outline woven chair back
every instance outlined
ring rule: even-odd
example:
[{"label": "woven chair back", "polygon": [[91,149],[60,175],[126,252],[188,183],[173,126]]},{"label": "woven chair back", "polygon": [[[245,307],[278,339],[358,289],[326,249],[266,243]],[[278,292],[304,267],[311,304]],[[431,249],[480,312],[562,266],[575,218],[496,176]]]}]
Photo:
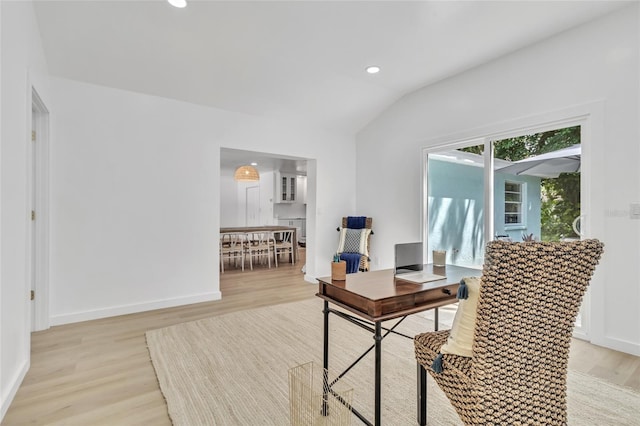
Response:
[{"label": "woven chair back", "polygon": [[575,323],[583,297],[603,250],[603,244],[596,239],[562,243],[540,242],[517,243],[498,241],[487,243],[477,314],[471,371],[472,397],[477,407],[484,407],[473,415],[479,424],[502,424],[508,416],[518,413],[524,423],[535,418],[555,419],[560,424],[566,424],[566,379],[570,342]]}]

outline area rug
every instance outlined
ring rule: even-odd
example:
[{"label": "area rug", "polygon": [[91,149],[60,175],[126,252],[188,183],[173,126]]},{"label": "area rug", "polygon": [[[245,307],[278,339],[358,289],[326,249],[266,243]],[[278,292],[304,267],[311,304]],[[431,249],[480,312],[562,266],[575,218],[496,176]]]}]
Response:
[{"label": "area rug", "polygon": [[[310,361],[322,366],[322,302],[319,298],[233,313],[146,332],[148,348],[172,422],[175,426],[220,425],[289,425],[288,369]],[[640,393],[570,370],[568,382],[568,413],[570,426],[639,425]],[[416,424],[416,368],[412,341],[401,336],[389,335],[383,342],[382,424],[399,426]],[[373,344],[372,336],[358,327],[332,315],[330,319],[330,372],[341,372],[366,348]],[[373,414],[373,351],[344,377],[345,384],[354,389],[354,406],[369,419]],[[428,398],[428,425],[460,425],[460,421],[444,395],[429,377]],[[414,315],[406,319],[396,330],[410,336],[433,328],[432,323],[422,315]],[[352,425],[361,424],[354,415]]]}]

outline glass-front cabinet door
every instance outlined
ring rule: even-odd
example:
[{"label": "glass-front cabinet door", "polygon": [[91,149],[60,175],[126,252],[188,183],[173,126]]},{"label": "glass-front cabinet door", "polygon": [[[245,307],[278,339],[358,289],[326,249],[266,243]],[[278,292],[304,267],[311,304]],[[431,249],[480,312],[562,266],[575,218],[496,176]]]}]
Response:
[{"label": "glass-front cabinet door", "polygon": [[296,192],[297,179],[295,175],[288,175],[282,174],[280,178],[280,184],[279,191],[280,193],[279,202],[284,203],[292,203],[296,202],[297,190]]}]

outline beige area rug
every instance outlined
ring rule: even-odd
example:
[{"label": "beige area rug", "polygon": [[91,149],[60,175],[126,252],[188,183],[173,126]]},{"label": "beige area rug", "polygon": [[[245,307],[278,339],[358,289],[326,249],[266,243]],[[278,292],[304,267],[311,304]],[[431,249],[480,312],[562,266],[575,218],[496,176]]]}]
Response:
[{"label": "beige area rug", "polygon": [[[218,425],[287,425],[289,421],[288,388],[288,369],[310,361],[322,366],[322,299],[311,300],[228,314],[147,332],[147,341],[153,364],[173,422],[175,426]],[[577,426],[598,425],[639,425],[640,394],[577,372],[570,372],[568,387],[569,424]],[[383,342],[383,405],[382,420],[385,425],[416,425],[416,367],[411,340],[390,334]],[[341,371],[373,342],[372,335],[332,314],[330,318],[330,368],[332,372]],[[372,419],[373,405],[373,350],[362,362],[343,378],[354,391],[354,406],[366,416]],[[429,377],[428,402],[428,425],[460,425],[453,408]],[[432,323],[423,316],[415,315],[406,319],[397,330],[411,336],[432,328]],[[354,415],[352,425],[362,424]]]}]

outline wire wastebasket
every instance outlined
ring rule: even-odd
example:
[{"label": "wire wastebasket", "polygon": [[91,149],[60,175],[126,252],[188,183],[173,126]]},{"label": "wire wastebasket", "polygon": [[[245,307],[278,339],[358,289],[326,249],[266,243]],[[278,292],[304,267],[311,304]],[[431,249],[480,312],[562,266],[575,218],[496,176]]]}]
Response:
[{"label": "wire wastebasket", "polygon": [[331,386],[332,380],[324,368],[315,368],[313,361],[289,369],[289,388],[290,426],[346,426],[351,425],[351,407],[353,395],[353,389],[344,387],[340,389],[337,382]]}]

